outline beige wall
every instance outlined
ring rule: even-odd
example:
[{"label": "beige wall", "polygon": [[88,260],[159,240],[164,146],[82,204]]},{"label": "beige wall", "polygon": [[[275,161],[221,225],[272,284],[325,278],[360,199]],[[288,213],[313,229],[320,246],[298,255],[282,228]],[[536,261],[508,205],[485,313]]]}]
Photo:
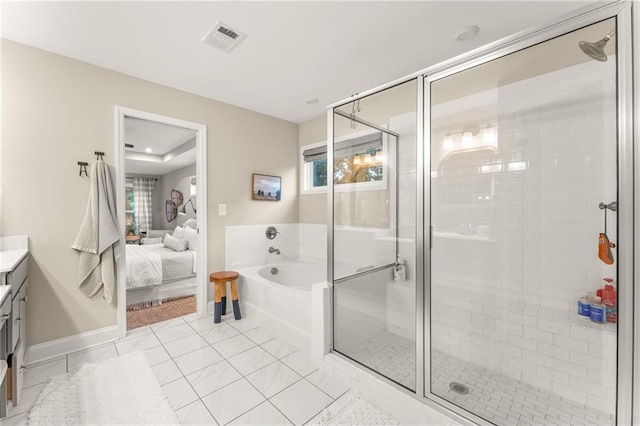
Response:
[{"label": "beige wall", "polygon": [[[31,252],[29,299],[29,345],[36,344],[116,324],[116,309],[102,300],[101,295],[89,300],[76,287],[78,254],[70,248],[84,215],[88,192],[88,178],[78,176],[77,161],[94,161],[94,150],[104,151],[107,164],[115,165],[115,119],[114,106],[118,105],[208,125],[208,193],[209,201],[208,270],[216,270],[224,267],[224,226],[230,225],[297,222],[299,213],[297,164],[298,160],[298,125],[202,97],[162,86],[6,40],[1,40],[1,78],[2,100],[0,166],[0,235],[29,235]],[[250,201],[250,182],[252,172],[283,176],[282,202]],[[228,204],[228,216],[217,217],[218,203]]]}]

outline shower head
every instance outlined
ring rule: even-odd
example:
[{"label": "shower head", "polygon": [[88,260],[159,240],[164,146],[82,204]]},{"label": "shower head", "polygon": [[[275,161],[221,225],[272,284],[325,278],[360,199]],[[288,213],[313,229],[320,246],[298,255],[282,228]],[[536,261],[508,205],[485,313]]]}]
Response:
[{"label": "shower head", "polygon": [[594,43],[592,42],[580,41],[579,46],[582,51],[591,58],[598,61],[602,62],[606,62],[608,58],[604,50],[605,47],[608,42],[615,34],[615,29],[614,29],[602,39]]}]

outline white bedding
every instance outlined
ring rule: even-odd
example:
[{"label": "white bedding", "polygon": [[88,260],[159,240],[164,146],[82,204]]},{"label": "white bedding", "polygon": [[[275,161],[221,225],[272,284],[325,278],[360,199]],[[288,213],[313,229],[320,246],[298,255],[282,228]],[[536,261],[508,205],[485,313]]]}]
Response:
[{"label": "white bedding", "polygon": [[187,250],[188,251],[177,252],[165,247],[161,244],[153,244],[151,245],[126,245],[126,255],[127,289],[155,286],[170,282],[173,282],[193,276],[196,270],[195,259],[196,258],[195,251]]}]

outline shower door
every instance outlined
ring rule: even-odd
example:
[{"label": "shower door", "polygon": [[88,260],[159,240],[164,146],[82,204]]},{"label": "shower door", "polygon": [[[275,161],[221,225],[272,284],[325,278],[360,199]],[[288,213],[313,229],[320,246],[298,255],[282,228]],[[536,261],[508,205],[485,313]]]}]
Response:
[{"label": "shower door", "polygon": [[[462,71],[430,79],[425,86],[429,104],[430,152],[430,196],[431,248],[430,253],[427,360],[425,393],[462,413],[466,412],[495,424],[616,424],[617,352],[616,293],[605,286],[609,280],[618,285],[618,208],[618,180],[616,19],[611,18]],[[580,41],[595,42],[608,36],[601,55],[588,56],[579,47]],[[592,313],[578,312],[578,301],[589,303]]]},{"label": "shower door", "polygon": [[333,217],[333,350],[411,390],[416,388],[415,302],[416,156],[416,81],[413,80],[335,109],[333,113],[334,135],[332,155],[333,171],[332,213]]}]

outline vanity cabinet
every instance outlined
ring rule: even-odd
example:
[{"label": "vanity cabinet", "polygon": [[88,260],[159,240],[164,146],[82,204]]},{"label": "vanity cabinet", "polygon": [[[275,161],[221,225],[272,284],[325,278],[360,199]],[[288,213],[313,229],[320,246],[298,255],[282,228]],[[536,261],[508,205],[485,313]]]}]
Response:
[{"label": "vanity cabinet", "polygon": [[[6,371],[6,363],[11,357],[11,398],[13,406],[17,406],[20,402],[23,384],[24,372],[24,357],[27,347],[27,290],[29,285],[28,272],[29,261],[28,256],[28,238],[24,237],[6,237],[0,238],[0,300],[0,371]],[[3,373],[0,377],[0,417],[6,416],[6,410],[8,379]]]}]

